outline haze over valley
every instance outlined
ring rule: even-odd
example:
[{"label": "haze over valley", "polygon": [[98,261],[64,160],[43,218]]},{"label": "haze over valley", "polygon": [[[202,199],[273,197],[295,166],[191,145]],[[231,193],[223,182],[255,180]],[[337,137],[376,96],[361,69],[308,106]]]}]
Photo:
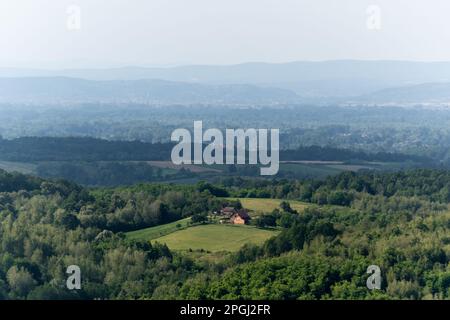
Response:
[{"label": "haze over valley", "polygon": [[[128,314],[143,305],[146,312],[160,311],[169,319],[207,316],[213,319],[229,307],[236,317],[262,318],[249,311],[270,309],[270,317],[280,318],[280,310],[305,310],[304,300],[450,300],[450,41],[449,0],[280,0],[132,0],[12,0],[0,1],[0,300],[140,300],[131,306],[120,304],[120,311]],[[334,310],[325,305],[311,304],[315,316],[323,310]],[[70,308],[88,315],[93,315],[86,308]],[[353,309],[343,304],[346,318]],[[15,314],[23,309],[13,304]],[[188,300],[175,303],[159,300]]]},{"label": "haze over valley", "polygon": [[190,104],[251,105],[266,104],[273,105],[290,103],[295,104],[304,103],[318,105],[332,104],[387,105],[405,106],[418,105],[447,105],[450,101],[448,90],[450,83],[450,62],[439,62],[433,63],[398,61],[369,61],[344,60],[340,61],[308,62],[296,62],[275,64],[265,63],[249,63],[225,66],[188,66],[157,68],[127,67],[111,69],[74,69],[52,70],[0,68],[0,103],[67,104],[92,102],[111,103],[135,102],[146,104]]}]

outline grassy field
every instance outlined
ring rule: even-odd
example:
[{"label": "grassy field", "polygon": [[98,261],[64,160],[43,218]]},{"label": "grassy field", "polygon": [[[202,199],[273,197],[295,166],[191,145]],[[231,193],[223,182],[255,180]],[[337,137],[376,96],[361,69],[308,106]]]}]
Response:
[{"label": "grassy field", "polygon": [[170,223],[153,227],[143,229],[126,233],[127,238],[133,240],[151,240],[171,233],[186,228],[191,219],[189,217],[184,219],[180,220]]},{"label": "grassy field", "polygon": [[148,161],[148,163],[152,166],[162,168],[167,168],[172,169],[179,170],[183,168],[190,171],[194,173],[214,172],[219,173],[223,171],[216,169],[215,169],[210,166],[192,165],[184,164],[180,165],[176,165],[174,164],[170,161]]},{"label": "grassy field", "polygon": [[[272,199],[250,198],[229,198],[234,200],[239,199],[243,206],[243,207],[256,213],[269,213],[275,209],[280,207],[280,203],[284,200],[276,199]],[[301,213],[308,204],[299,201],[291,200],[287,200],[291,207],[293,209]]]},{"label": "grassy field", "polygon": [[30,163],[14,162],[4,161],[0,161],[0,169],[11,172],[15,171],[26,174],[33,174],[36,168],[36,165]]},{"label": "grassy field", "polygon": [[[326,164],[310,163],[287,162],[280,164],[280,174],[284,174],[284,176],[297,178],[298,179],[308,179],[312,178],[317,179],[322,179],[328,176],[332,176],[341,173],[345,169],[334,167],[331,165]],[[337,164],[333,165],[337,167]]]},{"label": "grassy field", "polygon": [[280,231],[272,230],[266,230],[260,229],[250,226],[224,225],[212,224],[207,225],[201,225],[174,232],[153,240],[161,243],[165,243],[172,250],[184,251],[189,249],[196,250],[202,249],[210,252],[229,251],[236,251],[245,244],[249,243],[256,244],[260,244],[271,237],[276,235]]}]

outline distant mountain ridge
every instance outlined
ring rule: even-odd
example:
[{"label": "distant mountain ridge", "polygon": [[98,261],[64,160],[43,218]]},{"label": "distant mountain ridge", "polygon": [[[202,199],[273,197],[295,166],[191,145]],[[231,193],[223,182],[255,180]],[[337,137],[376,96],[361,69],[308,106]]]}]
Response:
[{"label": "distant mountain ridge", "polygon": [[62,77],[26,77],[22,78],[0,78],[0,102],[9,103],[83,103],[96,102],[111,103],[130,102],[156,104],[187,104],[206,103],[255,104],[266,104],[295,102],[300,99],[294,92],[285,89],[265,87],[264,88],[253,85],[244,84],[210,85],[159,80],[121,80],[99,81]]},{"label": "distant mountain ridge", "polygon": [[264,63],[256,62],[233,65],[216,66],[212,65],[196,65],[172,67],[149,68],[141,67],[129,67],[102,69],[79,69],[49,70],[0,68],[0,77],[51,77],[60,76],[92,80],[128,80],[157,79],[169,81],[203,84],[250,84],[260,86],[276,87],[293,91],[300,95],[310,97],[336,97],[357,96],[371,93],[375,91],[393,87],[432,82],[450,82],[450,62],[381,61],[343,60],[321,61],[315,62],[301,61],[285,63]]},{"label": "distant mountain ridge", "polygon": [[415,85],[400,87],[388,88],[366,95],[364,95],[355,100],[358,103],[365,102],[375,104],[402,104],[406,103],[429,104],[439,104],[446,103],[450,105],[450,82],[446,83],[427,83]]},{"label": "distant mountain ridge", "polygon": [[450,62],[374,61],[338,60],[317,62],[263,63],[259,62],[220,66],[197,65],[159,68],[130,67],[103,69],[79,69],[49,70],[0,68],[0,103],[66,103],[99,102],[112,103],[131,102],[149,104],[175,104],[264,105],[300,103],[307,104],[357,104],[390,105],[446,103],[450,101],[449,89],[450,79]]}]

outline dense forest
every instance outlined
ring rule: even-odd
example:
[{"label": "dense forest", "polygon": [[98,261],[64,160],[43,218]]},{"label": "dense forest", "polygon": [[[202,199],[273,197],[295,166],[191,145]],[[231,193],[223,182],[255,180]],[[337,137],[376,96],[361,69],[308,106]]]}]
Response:
[{"label": "dense forest", "polygon": [[[102,139],[69,137],[63,138],[39,137],[24,137],[11,140],[0,139],[0,160],[25,162],[34,161],[134,161],[169,160],[174,143],[147,143],[139,141],[111,141]],[[380,152],[372,153],[331,147],[311,146],[302,146],[295,149],[280,151],[280,160],[285,161],[310,160],[323,161],[343,161],[356,160],[375,161],[396,162],[413,161],[432,164],[432,159],[422,156],[407,155],[398,153]]]},{"label": "dense forest", "polygon": [[140,141],[152,143],[166,143],[170,141],[171,133],[177,128],[192,128],[194,121],[202,119],[206,128],[280,128],[280,144],[282,148],[292,150],[304,146],[338,147],[343,149],[360,150],[370,153],[384,152],[426,156],[441,161],[448,162],[449,157],[450,137],[449,125],[450,121],[450,113],[446,108],[429,110],[421,107],[377,107],[325,105],[297,105],[293,104],[274,106],[237,107],[218,105],[171,105],[162,107],[158,105],[143,105],[135,103],[99,104],[42,105],[35,106],[25,105],[14,105],[2,103],[0,109],[2,116],[0,123],[0,136],[6,139],[13,139],[21,137],[90,137],[115,141]]},{"label": "dense forest", "polygon": [[170,169],[164,169],[152,166],[144,162],[98,162],[77,161],[73,162],[44,162],[39,164],[36,168],[36,175],[48,178],[62,178],[89,186],[108,186],[131,185],[137,183],[156,181],[164,181],[172,179],[188,179],[196,175],[190,171],[182,168],[180,170]]},{"label": "dense forest", "polygon": [[[447,171],[429,170],[414,170],[400,173],[346,173],[323,180],[288,181],[229,178],[215,185],[203,182],[195,185],[143,184],[130,187],[86,189],[76,184],[61,180],[46,180],[14,173],[0,172],[0,297],[4,299],[65,299],[70,298],[99,299],[137,298],[152,299],[370,299],[440,299],[449,298],[450,276],[448,265],[450,258],[450,217],[447,207],[450,200],[450,175]],[[245,245],[236,253],[226,253],[212,260],[204,257],[201,252],[177,252],[155,242],[131,240],[124,236],[124,232],[161,224],[189,217],[197,223],[208,223],[203,217],[229,203],[228,196],[294,199],[311,203],[303,212],[297,212],[287,203],[281,203],[280,207],[257,218],[253,223],[259,228],[278,228],[281,232],[261,245]],[[83,276],[82,290],[69,291],[65,287],[66,267],[72,264],[80,266]],[[365,286],[367,267],[373,264],[381,266],[383,283],[381,290],[370,291]]]},{"label": "dense forest", "polygon": [[[115,141],[83,137],[24,137],[10,140],[0,138],[0,169],[32,174],[45,178],[61,178],[86,186],[118,186],[149,182],[159,182],[194,183],[201,180],[210,181],[229,176],[254,177],[260,176],[260,169],[258,165],[238,165],[189,167],[173,166],[171,162],[171,153],[174,143],[151,143],[139,141]],[[446,167],[440,161],[423,156],[386,152],[367,152],[359,150],[341,149],[329,146],[311,146],[300,146],[294,149],[280,150],[281,168],[276,178],[302,179],[309,178],[320,178],[347,170],[371,169],[388,171],[406,168],[425,168]]]},{"label": "dense forest", "polygon": [[350,205],[361,193],[375,196],[390,197],[395,196],[414,197],[435,202],[445,203],[450,202],[450,172],[446,170],[437,170],[419,169],[411,171],[402,171],[387,173],[379,173],[370,171],[358,173],[350,172],[345,172],[339,175],[322,180],[275,180],[271,181],[263,180],[252,180],[235,177],[224,178],[221,183],[235,196],[243,197],[296,199],[319,204]]}]

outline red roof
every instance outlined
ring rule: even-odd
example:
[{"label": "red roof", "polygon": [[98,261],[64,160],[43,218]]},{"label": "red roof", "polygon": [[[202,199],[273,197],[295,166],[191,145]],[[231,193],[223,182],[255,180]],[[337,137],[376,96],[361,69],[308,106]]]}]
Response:
[{"label": "red roof", "polygon": [[237,215],[244,220],[249,220],[251,219],[249,215],[248,214],[247,210],[243,209],[242,209],[237,212]]}]

